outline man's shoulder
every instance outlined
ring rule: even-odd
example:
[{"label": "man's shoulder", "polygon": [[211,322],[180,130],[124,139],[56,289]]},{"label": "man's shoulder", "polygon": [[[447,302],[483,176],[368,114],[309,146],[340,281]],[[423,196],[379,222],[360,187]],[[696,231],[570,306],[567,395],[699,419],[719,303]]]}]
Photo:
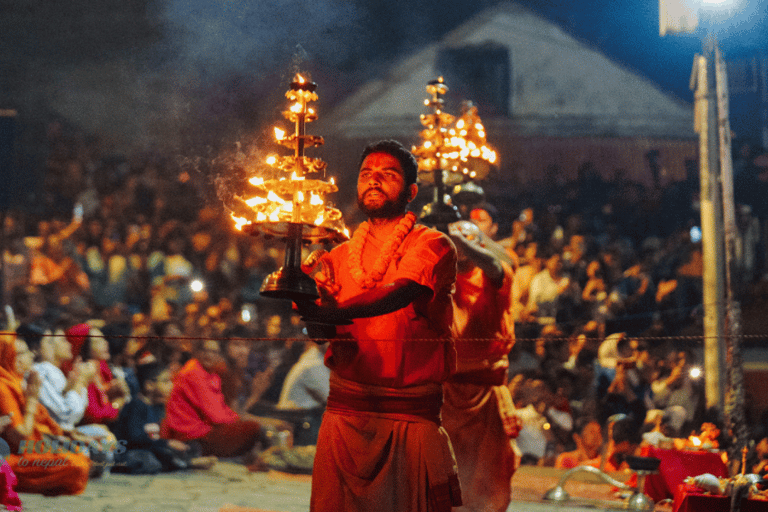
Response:
[{"label": "man's shoulder", "polygon": [[435,247],[442,247],[446,250],[450,250],[455,251],[455,246],[448,236],[443,232],[422,224],[416,224],[406,240],[407,243],[412,244],[429,244]]}]

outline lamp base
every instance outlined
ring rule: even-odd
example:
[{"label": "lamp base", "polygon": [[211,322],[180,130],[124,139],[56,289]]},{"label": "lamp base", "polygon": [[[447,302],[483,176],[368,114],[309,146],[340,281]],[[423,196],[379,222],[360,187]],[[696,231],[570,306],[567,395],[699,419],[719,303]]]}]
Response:
[{"label": "lamp base", "polygon": [[313,301],[320,297],[314,280],[299,269],[289,268],[284,267],[268,275],[263,282],[260,291],[261,295],[269,298],[288,299],[294,301]]}]

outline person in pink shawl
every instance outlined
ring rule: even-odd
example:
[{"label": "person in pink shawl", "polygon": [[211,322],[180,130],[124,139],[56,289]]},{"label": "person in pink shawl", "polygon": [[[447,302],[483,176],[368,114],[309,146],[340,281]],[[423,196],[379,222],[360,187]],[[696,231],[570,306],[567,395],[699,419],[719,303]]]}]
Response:
[{"label": "person in pink shawl", "polygon": [[[14,488],[18,482],[17,478],[9,464],[5,461],[4,456],[10,455],[10,449],[5,441],[0,438],[0,505],[5,506],[7,511],[19,511],[23,510],[21,501],[17,493]],[[10,416],[0,416],[0,435],[4,431],[6,427],[12,423]]]}]

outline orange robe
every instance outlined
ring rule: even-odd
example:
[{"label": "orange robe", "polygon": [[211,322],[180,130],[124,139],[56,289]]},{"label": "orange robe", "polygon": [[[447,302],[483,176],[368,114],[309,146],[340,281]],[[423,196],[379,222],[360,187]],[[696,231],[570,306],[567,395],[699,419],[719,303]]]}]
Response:
[{"label": "orange robe", "polygon": [[[91,464],[89,458],[81,453],[66,452],[62,453],[50,453],[41,441],[46,437],[63,435],[61,427],[50,417],[45,407],[38,403],[35,415],[33,433],[20,443],[9,443],[12,452],[6,459],[18,479],[17,491],[50,495],[69,494],[80,494],[85,490]],[[4,336],[0,340],[0,415],[12,414],[12,426],[17,427],[23,424],[26,407],[26,400],[22,386],[22,380],[15,372],[15,362],[16,354],[14,337]]]},{"label": "orange robe", "polygon": [[[331,369],[330,392],[318,438],[313,477],[310,510],[314,512],[370,512],[395,510],[447,512],[461,501],[455,464],[447,435],[439,423],[441,384],[455,369],[455,350],[450,338],[451,306],[450,295],[455,278],[456,252],[446,235],[421,225],[416,225],[397,250],[379,286],[404,278],[429,288],[433,293],[393,313],[370,318],[355,319],[352,326],[337,327],[337,335],[326,352],[326,365]],[[348,257],[349,243],[344,243],[323,257],[325,269],[341,287],[337,299],[342,301],[366,291],[350,276]],[[364,271],[369,272],[383,244],[368,234],[363,248],[362,261]]]},{"label": "orange robe", "polygon": [[445,400],[442,409],[443,424],[450,437],[458,464],[464,506],[455,511],[483,510],[505,512],[511,500],[511,479],[519,462],[515,440],[518,426],[510,393],[507,384],[508,354],[514,343],[512,300],[511,290],[513,277],[512,269],[502,262],[505,276],[501,288],[496,288],[479,267],[458,274],[454,302],[454,322],[452,328],[458,355],[458,371],[443,387]]}]

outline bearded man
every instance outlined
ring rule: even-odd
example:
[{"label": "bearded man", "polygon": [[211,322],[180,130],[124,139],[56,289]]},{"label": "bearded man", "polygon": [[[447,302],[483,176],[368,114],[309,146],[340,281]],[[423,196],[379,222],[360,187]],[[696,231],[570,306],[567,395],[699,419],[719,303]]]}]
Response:
[{"label": "bearded man", "polygon": [[458,463],[464,505],[453,512],[506,512],[511,499],[511,479],[519,462],[519,452],[515,441],[520,427],[507,383],[508,355],[514,343],[512,296],[513,271],[509,264],[498,257],[503,253],[478,225],[468,221],[460,221],[449,225],[449,235],[456,245],[458,254],[458,273],[454,296],[454,321],[452,327],[458,358],[457,373],[444,383],[443,424],[450,437]]},{"label": "bearded man", "polygon": [[[449,334],[452,316],[451,293],[456,277],[456,250],[447,235],[417,223],[414,213],[406,213],[407,204],[417,195],[417,163],[412,154],[396,141],[382,141],[366,147],[361,158],[358,182],[358,206],[368,217],[351,239],[304,268],[313,272],[321,297],[319,303],[298,304],[312,337],[331,339],[324,361],[331,370],[329,397],[318,437],[312,485],[311,512],[361,511],[413,511],[448,512],[461,501],[455,463],[448,437],[440,422],[442,383],[455,371],[455,350]],[[350,325],[334,326],[321,323],[351,320]]]}]

